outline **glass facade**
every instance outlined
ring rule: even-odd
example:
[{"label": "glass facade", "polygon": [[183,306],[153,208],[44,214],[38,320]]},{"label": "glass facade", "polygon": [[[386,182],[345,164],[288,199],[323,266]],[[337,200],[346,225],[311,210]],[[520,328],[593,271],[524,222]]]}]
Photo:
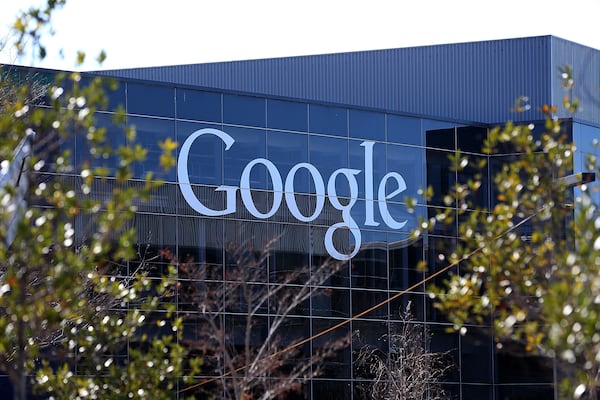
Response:
[{"label": "glass facade", "polygon": [[[255,285],[265,285],[277,281],[278,274],[306,266],[310,272],[328,258],[338,259],[345,267],[320,288],[307,304],[297,308],[289,319],[289,331],[307,338],[381,303],[363,317],[352,320],[324,338],[315,339],[301,351],[305,358],[320,350],[324,340],[360,332],[361,344],[354,340],[325,365],[324,373],[306,384],[301,395],[308,398],[359,399],[365,394],[359,388],[369,379],[353,366],[357,351],[365,344],[388,346],[380,340],[400,322],[400,313],[410,301],[415,319],[427,328],[430,351],[448,352],[455,366],[444,376],[445,387],[455,399],[549,399],[554,395],[552,366],[534,358],[519,360],[496,351],[488,326],[474,327],[464,336],[450,330],[451,326],[434,308],[422,280],[446,265],[440,254],[455,245],[458,220],[412,241],[410,232],[418,227],[419,219],[434,216],[445,204],[442,197],[457,182],[464,182],[477,172],[487,177],[491,171],[466,168],[461,174],[451,168],[449,157],[459,148],[475,159],[486,157],[479,149],[488,132],[486,127],[345,107],[189,88],[124,81],[110,103],[124,102],[128,124],[137,128],[136,142],[148,149],[148,160],[136,166],[135,178],[143,178],[148,171],[165,181],[150,202],[139,205],[135,221],[139,242],[156,253],[167,247],[181,260],[190,260],[203,268],[203,281],[219,285],[229,272],[228,243],[260,249],[273,238],[277,240],[264,266],[268,270]],[[157,142],[169,136],[178,142],[178,168],[167,173],[159,173]],[[109,127],[108,135],[116,146],[125,142],[123,131],[109,125],[111,110],[99,112],[99,121]],[[225,329],[235,333],[241,309],[226,308]],[[269,325],[272,310],[265,309],[254,339],[259,343]],[[474,205],[487,206],[492,202],[489,185],[472,199]],[[87,159],[85,143],[74,142],[74,162],[81,163]],[[158,277],[164,273],[167,260],[152,260],[152,275]],[[202,326],[186,319],[185,335],[193,336]],[[420,189],[432,186],[435,195],[427,202],[420,195]],[[587,136],[587,126],[575,125],[574,138]],[[413,211],[409,212],[405,199],[417,199]],[[385,301],[408,288],[412,289],[392,301]],[[428,266],[426,272],[416,268],[420,262]],[[104,160],[109,167],[116,160]],[[181,303],[181,311],[191,312]]]}]

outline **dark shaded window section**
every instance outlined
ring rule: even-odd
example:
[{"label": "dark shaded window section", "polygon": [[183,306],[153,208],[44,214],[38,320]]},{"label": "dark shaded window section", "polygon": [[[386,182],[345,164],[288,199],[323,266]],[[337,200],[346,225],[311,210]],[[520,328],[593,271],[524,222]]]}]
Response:
[{"label": "dark shaded window section", "polygon": [[221,93],[176,88],[176,96],[177,118],[220,123],[222,122],[221,103]]},{"label": "dark shaded window section", "polygon": [[449,193],[451,188],[454,188],[456,181],[456,173],[452,168],[451,162],[449,157],[454,154],[452,152],[428,149],[426,150],[427,174],[427,185],[433,187],[433,195],[428,204],[439,206],[455,206],[455,204],[445,204],[444,197]]},{"label": "dark shaded window section", "polygon": [[454,151],[456,148],[455,134],[455,130],[453,127],[449,128],[437,128],[440,124],[432,121],[424,120],[423,123],[423,128],[425,132],[426,144],[426,148],[432,148],[449,150]]},{"label": "dark shaded window section", "polygon": [[470,126],[464,127],[458,127],[456,131],[457,137],[457,148],[462,152],[482,153],[482,147],[484,142],[487,138],[487,128],[478,127]]}]

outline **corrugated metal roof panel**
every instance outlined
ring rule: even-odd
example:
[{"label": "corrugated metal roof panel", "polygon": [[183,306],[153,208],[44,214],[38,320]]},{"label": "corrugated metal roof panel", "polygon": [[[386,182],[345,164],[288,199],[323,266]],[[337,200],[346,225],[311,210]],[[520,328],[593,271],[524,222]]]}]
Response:
[{"label": "corrugated metal roof panel", "polygon": [[[562,105],[563,99],[566,93],[564,88],[561,85],[561,80],[558,68],[566,65],[571,66],[575,85],[571,96],[579,98],[581,106],[576,117],[579,119],[596,123],[600,123],[600,51],[559,38],[552,37],[552,60],[549,66],[553,67],[550,86],[551,84],[553,94],[552,101],[554,105]],[[566,112],[561,112],[559,116],[568,116]]]},{"label": "corrugated metal roof panel", "polygon": [[[509,120],[531,120],[541,118],[537,106],[562,99],[557,68],[563,64],[577,65],[577,72],[586,79],[584,87],[599,87],[600,52],[550,36],[527,38],[333,54],[174,66],[129,69],[102,72],[117,76],[231,90],[372,108],[390,111],[485,123],[499,123]],[[517,96],[528,96],[532,109],[522,115],[512,114],[511,110]],[[599,107],[585,107],[586,111],[580,117],[600,124]],[[591,100],[595,99],[593,94],[583,93]]]}]

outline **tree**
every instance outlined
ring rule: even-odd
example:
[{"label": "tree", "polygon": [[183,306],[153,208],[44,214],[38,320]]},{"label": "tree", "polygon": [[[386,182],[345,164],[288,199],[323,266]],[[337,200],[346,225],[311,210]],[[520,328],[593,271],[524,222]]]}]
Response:
[{"label": "tree", "polygon": [[[555,358],[563,380],[561,386],[562,398],[598,398],[597,389],[600,384],[600,301],[597,294],[600,284],[600,221],[598,197],[585,182],[589,174],[573,175],[575,147],[569,136],[570,120],[561,120],[555,117],[556,108],[544,104],[545,123],[541,132],[532,125],[508,124],[491,130],[485,150],[496,165],[494,181],[495,204],[488,209],[473,207],[470,199],[482,184],[481,176],[458,186],[446,197],[448,204],[455,200],[461,222],[459,229],[460,245],[447,257],[450,263],[459,263],[460,273],[451,275],[441,287],[430,287],[437,300],[436,306],[464,333],[468,322],[484,323],[491,320],[493,330],[497,336],[499,348],[509,341],[518,344],[520,349]],[[570,69],[565,67],[561,72],[564,86],[569,92],[574,85]],[[563,104],[567,111],[575,113],[578,102],[567,93]],[[584,170],[599,173],[596,158],[590,155],[584,164]],[[458,153],[454,161],[458,169],[468,165],[469,159]],[[447,212],[436,219],[442,221],[449,216]]]},{"label": "tree", "polygon": [[401,316],[402,320],[398,328],[392,329],[392,333],[381,338],[389,347],[389,352],[372,345],[365,345],[359,349],[354,366],[358,375],[364,375],[373,382],[362,386],[362,393],[365,399],[410,400],[430,399],[435,400],[447,399],[448,397],[441,385],[441,381],[445,373],[453,366],[448,361],[446,353],[432,353],[427,350],[428,341],[423,326],[414,322],[410,308],[410,301]]},{"label": "tree", "polygon": [[[132,166],[144,159],[146,151],[138,145],[112,147],[105,136],[106,130],[96,125],[94,112],[107,106],[104,89],[114,84],[92,77],[86,85],[80,73],[50,75],[4,66],[0,71],[0,160],[0,200],[3,206],[0,218],[0,368],[8,374],[13,386],[15,399],[25,399],[34,385],[36,392],[59,398],[146,398],[150,391],[155,398],[170,398],[183,373],[185,351],[179,343],[181,321],[173,316],[174,306],[158,307],[171,285],[169,277],[154,286],[145,276],[143,259],[137,261],[138,271],[125,278],[118,273],[120,267],[139,258],[135,250],[135,231],[127,225],[135,213],[137,202],[149,199],[156,183],[149,174],[141,187],[130,185]],[[14,26],[16,33],[15,48],[22,54],[29,51],[43,59],[46,52],[41,41],[53,13],[64,1],[49,0],[44,7],[30,9],[19,16]],[[89,150],[81,162],[75,160],[70,148],[76,140]],[[166,140],[161,161],[165,166],[172,164],[173,143]],[[109,170],[110,157],[119,157],[119,166]],[[198,361],[187,365],[192,374],[197,370]],[[129,129],[123,132],[132,140],[136,131]],[[122,114],[117,113],[117,123],[122,122]]]},{"label": "tree", "polygon": [[197,263],[190,259],[179,263],[170,251],[165,250],[162,254],[180,270],[177,293],[181,312],[185,313],[183,320],[193,322],[185,329],[184,342],[193,354],[200,354],[204,362],[202,370],[204,378],[188,388],[216,398],[233,399],[277,399],[300,391],[307,380],[321,374],[328,358],[333,357],[338,350],[348,345],[348,337],[342,337],[319,345],[315,343],[312,353],[305,338],[311,336],[304,325],[309,319],[301,317],[310,298],[315,296],[319,287],[325,284],[343,265],[338,262],[327,261],[313,269],[301,266],[290,271],[269,276],[268,260],[272,255],[272,247],[276,240],[272,240],[256,251],[251,244],[229,244],[227,251],[227,271],[224,280],[214,277],[206,263]]}]

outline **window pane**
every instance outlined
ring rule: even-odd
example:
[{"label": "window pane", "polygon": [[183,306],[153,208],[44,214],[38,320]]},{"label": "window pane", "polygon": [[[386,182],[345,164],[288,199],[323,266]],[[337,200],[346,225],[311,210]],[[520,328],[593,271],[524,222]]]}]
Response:
[{"label": "window pane", "polygon": [[421,133],[421,119],[394,115],[387,115],[387,141],[394,143],[404,144],[423,145],[423,136]]},{"label": "window pane", "polygon": [[349,133],[350,137],[367,139],[372,140],[385,141],[385,114],[351,109],[349,111]]},{"label": "window pane", "polygon": [[267,99],[267,127],[276,129],[291,130],[306,132],[308,128],[308,108],[306,104],[293,102],[270,99]]},{"label": "window pane", "polygon": [[[291,168],[298,163],[304,163],[308,162],[308,135],[304,134],[299,134],[277,131],[267,131],[267,158],[276,165],[284,182]],[[295,193],[308,193],[309,189],[309,173],[307,169],[303,168],[295,172],[294,187]]]},{"label": "window pane", "polygon": [[158,145],[159,141],[163,141],[169,137],[175,139],[175,125],[173,120],[168,120],[139,117],[128,117],[128,125],[135,126],[136,131],[136,135],[134,144],[140,144],[147,152],[146,158],[142,163],[137,163],[134,167],[134,176],[137,178],[144,178],[148,172],[152,172],[155,177],[169,181],[175,181],[176,175],[175,169],[173,168],[166,172],[159,166],[159,159],[162,151]]},{"label": "window pane", "polygon": [[[187,162],[189,179],[191,184],[219,185],[223,184],[223,153],[225,145],[221,139],[212,135],[201,135],[191,144]],[[177,140],[180,148],[188,137],[198,130],[205,128],[215,128],[214,125],[178,121],[176,126],[177,128]]]},{"label": "window pane", "polygon": [[227,124],[231,124],[261,127],[265,127],[265,99],[263,98],[237,95],[223,95],[223,122]]},{"label": "window pane", "polygon": [[218,122],[222,122],[221,111],[221,94],[219,93],[176,88],[177,114],[178,118],[202,121]]},{"label": "window pane", "polygon": [[168,117],[174,117],[175,113],[174,90],[172,87],[167,87],[152,85],[133,83],[127,83],[127,112],[130,114],[135,114]]},{"label": "window pane", "polygon": [[309,120],[310,124],[309,128],[311,132],[342,136],[347,136],[348,132],[347,127],[347,110],[343,108],[325,106],[310,104],[309,109]]}]

